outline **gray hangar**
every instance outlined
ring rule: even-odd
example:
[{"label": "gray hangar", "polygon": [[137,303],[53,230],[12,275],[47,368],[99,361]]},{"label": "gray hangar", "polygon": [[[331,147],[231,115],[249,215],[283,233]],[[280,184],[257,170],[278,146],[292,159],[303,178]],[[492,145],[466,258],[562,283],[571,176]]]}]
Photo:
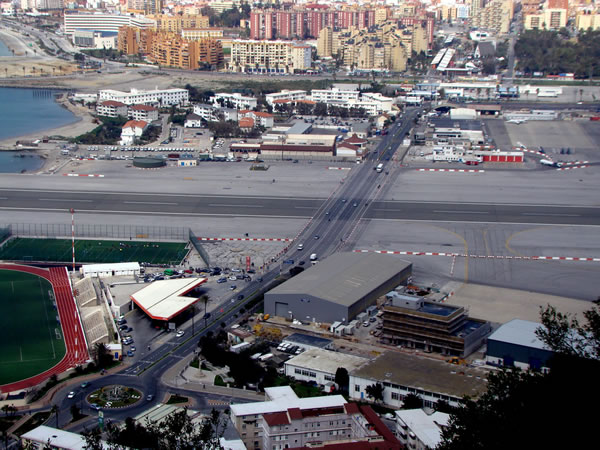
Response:
[{"label": "gray hangar", "polygon": [[331,323],[344,320],[348,323],[368,307],[374,304],[379,297],[407,281],[412,272],[412,264],[392,255],[372,253],[345,252],[334,254],[266,293],[264,299],[264,312],[273,315],[295,319]]}]

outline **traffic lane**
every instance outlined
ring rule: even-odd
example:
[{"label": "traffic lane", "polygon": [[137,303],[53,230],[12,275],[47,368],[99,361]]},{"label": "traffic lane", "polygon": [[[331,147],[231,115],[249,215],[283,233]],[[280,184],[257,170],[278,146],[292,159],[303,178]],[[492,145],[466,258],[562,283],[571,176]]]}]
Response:
[{"label": "traffic lane", "polygon": [[99,212],[156,213],[169,213],[247,215],[283,215],[303,217],[312,216],[323,203],[323,199],[295,199],[271,197],[223,197],[176,195],[144,194],[118,194],[102,192],[90,192],[74,193],[63,191],[17,191],[5,190],[0,192],[0,207],[5,208],[44,210],[68,209],[73,208],[81,212],[91,211]]},{"label": "traffic lane", "polygon": [[592,225],[600,225],[600,208],[588,207],[567,207],[539,205],[505,205],[461,203],[427,203],[405,202],[380,202],[373,202],[364,217],[375,219],[394,219],[444,221],[478,222],[530,223]]}]

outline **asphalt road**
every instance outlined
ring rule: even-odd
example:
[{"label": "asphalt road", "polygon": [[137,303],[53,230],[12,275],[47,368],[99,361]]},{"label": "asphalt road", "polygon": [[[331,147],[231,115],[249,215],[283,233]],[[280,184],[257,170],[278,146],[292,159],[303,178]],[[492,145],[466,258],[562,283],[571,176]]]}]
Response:
[{"label": "asphalt road", "polygon": [[370,201],[370,196],[360,187],[382,182],[387,175],[374,172],[377,161],[369,161],[363,164],[362,171],[353,171],[347,183],[358,186],[333,196],[335,201],[327,202],[322,199],[310,198],[249,197],[245,196],[215,196],[176,194],[171,195],[103,192],[83,192],[44,190],[0,189],[0,209],[7,210],[51,211],[67,211],[72,207],[80,214],[90,213],[191,216],[235,216],[306,218],[313,217],[322,210],[330,213],[328,219],[335,219],[338,223],[354,220],[353,208],[361,209],[363,218],[471,222],[565,224],[600,225],[600,208],[596,207],[478,203],[440,203],[393,201]]}]

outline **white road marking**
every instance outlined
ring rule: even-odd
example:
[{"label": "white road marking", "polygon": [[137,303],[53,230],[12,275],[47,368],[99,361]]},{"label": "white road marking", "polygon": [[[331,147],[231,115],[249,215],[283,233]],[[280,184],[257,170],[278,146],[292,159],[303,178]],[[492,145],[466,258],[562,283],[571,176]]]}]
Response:
[{"label": "white road marking", "polygon": [[432,212],[437,213],[449,213],[468,214],[489,214],[489,212],[485,211],[469,211],[449,210],[435,210]]},{"label": "white road marking", "polygon": [[38,200],[42,201],[46,201],[65,202],[84,202],[89,203],[93,202],[93,200],[81,199],[67,199],[47,198],[41,198]]},{"label": "white road marking", "polygon": [[141,204],[160,205],[177,205],[180,203],[172,202],[153,202],[133,201],[125,201],[122,203],[127,204]]},{"label": "white road marking", "polygon": [[567,217],[580,217],[581,215],[575,214],[571,214],[551,213],[522,213],[522,215],[537,216],[548,216]]},{"label": "white road marking", "polygon": [[235,207],[254,208],[262,208],[265,206],[259,205],[252,205],[232,204],[209,204],[208,206],[227,207]]}]

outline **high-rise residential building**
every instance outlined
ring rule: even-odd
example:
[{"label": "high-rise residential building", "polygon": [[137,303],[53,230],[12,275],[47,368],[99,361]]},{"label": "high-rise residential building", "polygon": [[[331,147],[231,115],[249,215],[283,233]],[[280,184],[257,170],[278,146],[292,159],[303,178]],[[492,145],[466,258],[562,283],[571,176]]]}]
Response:
[{"label": "high-rise residential building", "polygon": [[156,24],[155,29],[158,31],[162,31],[176,33],[180,33],[184,29],[196,29],[200,28],[204,29],[209,28],[209,17],[201,15],[190,15],[186,14],[180,15],[175,15],[157,14],[149,17],[154,20]]},{"label": "high-rise residential building", "polygon": [[331,27],[325,27],[320,31],[317,43],[317,53],[318,57],[331,57],[333,54],[333,31]]},{"label": "high-rise residential building", "polygon": [[292,73],[309,69],[312,64],[312,50],[310,46],[287,41],[245,40],[233,40],[231,43],[231,55],[228,67],[229,71],[240,72],[281,73]]},{"label": "high-rise residential building", "polygon": [[250,23],[250,38],[255,39],[303,39],[309,37],[317,38],[322,28],[327,27],[334,29],[346,29],[351,27],[366,28],[375,25],[375,9],[369,9],[331,9],[327,6],[312,4],[301,8],[289,10],[259,10],[251,12]]},{"label": "high-rise residential building", "polygon": [[81,13],[65,11],[64,18],[64,31],[66,35],[71,36],[76,29],[81,29],[99,31],[118,32],[121,27],[125,26],[129,26],[140,29],[152,28],[155,24],[154,20],[139,16],[99,13],[101,14]]},{"label": "high-rise residential building", "polygon": [[529,30],[537,29],[552,30],[558,30],[566,26],[568,18],[568,9],[553,9],[545,8],[535,13],[524,15],[524,29]]},{"label": "high-rise residential building", "polygon": [[[473,12],[471,20],[472,26],[482,29],[494,32],[498,34],[505,34],[509,32],[510,28],[510,24],[512,20],[514,12],[514,7],[513,0],[491,0],[481,8],[473,8]],[[473,4],[478,3],[475,0]]]}]

